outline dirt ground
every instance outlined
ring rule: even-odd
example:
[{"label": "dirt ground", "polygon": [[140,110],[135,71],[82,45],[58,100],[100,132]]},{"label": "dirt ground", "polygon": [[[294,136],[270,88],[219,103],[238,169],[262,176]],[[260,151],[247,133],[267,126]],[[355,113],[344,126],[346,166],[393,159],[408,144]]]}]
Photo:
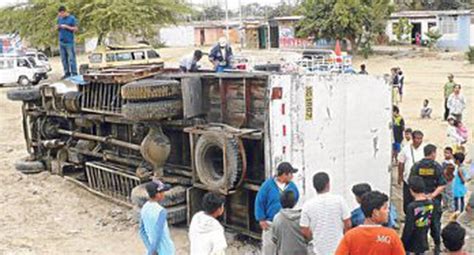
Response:
[{"label": "dirt ground", "polygon": [[[145,254],[145,249],[137,235],[137,227],[133,222],[133,216],[129,209],[119,206],[97,197],[67,181],[59,177],[44,173],[36,175],[24,175],[16,172],[13,165],[16,160],[27,155],[21,127],[20,103],[8,101],[5,96],[8,88],[0,88],[0,255],[7,254]],[[355,67],[364,61],[370,74],[381,75],[388,72],[391,66],[400,66],[405,73],[406,94],[400,106],[408,127],[421,130],[425,133],[426,141],[441,146],[445,145],[445,137],[446,123],[441,120],[443,108],[442,89],[448,73],[454,73],[456,82],[463,85],[463,92],[468,101],[468,109],[465,116],[466,124],[472,131],[474,126],[474,66],[465,63],[461,54],[451,53],[436,54],[431,52],[408,57],[374,56],[367,60],[354,59]],[[256,247],[246,242],[238,241],[235,234],[229,233],[230,247],[228,254],[256,254]],[[171,228],[172,237],[177,247],[177,254],[187,254],[188,244],[186,226]],[[175,65],[181,55],[191,53],[193,49],[162,49],[161,54],[171,66]],[[277,51],[242,52],[257,57],[261,61],[286,57],[289,53]],[[424,98],[430,100],[434,111],[432,120],[421,120],[418,116]],[[58,59],[52,59],[54,71],[53,79],[61,75]],[[468,242],[469,250],[474,253],[474,236],[470,235]],[[87,58],[80,56],[78,62],[82,62]],[[397,194],[400,189],[393,189]]]}]

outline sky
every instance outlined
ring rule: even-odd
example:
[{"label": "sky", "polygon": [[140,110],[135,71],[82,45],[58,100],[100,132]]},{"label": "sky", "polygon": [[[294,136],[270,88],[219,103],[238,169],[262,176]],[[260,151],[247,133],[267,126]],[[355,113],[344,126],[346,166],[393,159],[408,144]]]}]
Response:
[{"label": "sky", "polygon": [[[240,0],[242,5],[253,3],[257,2],[262,5],[275,5],[281,2],[283,0]],[[0,0],[0,7],[2,7],[17,3],[27,1],[25,0]],[[195,4],[202,4],[208,2],[220,2],[224,7],[225,0],[187,0]],[[237,0],[226,0],[228,1],[228,5],[230,9],[237,9],[238,7],[239,1]],[[296,0],[286,0],[287,4],[289,2],[293,2]]]}]

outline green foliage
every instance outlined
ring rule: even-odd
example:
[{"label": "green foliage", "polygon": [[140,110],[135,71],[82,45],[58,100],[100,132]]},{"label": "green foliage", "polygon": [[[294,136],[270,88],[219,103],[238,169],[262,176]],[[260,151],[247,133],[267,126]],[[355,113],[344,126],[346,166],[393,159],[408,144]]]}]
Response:
[{"label": "green foliage", "polygon": [[470,64],[474,64],[474,47],[469,47],[469,49],[466,53],[467,58]]},{"label": "green foliage", "polygon": [[399,18],[397,25],[394,26],[394,32],[396,36],[398,41],[401,42],[408,40],[411,40],[410,37],[413,26],[409,21],[407,18],[401,18],[400,20]]},{"label": "green foliage", "polygon": [[384,30],[386,20],[393,10],[389,0],[305,0],[301,3],[300,12],[304,17],[300,24],[299,36],[315,36],[315,38],[340,39],[348,39],[353,47],[354,54],[362,41],[372,41],[377,34]]},{"label": "green foliage", "polygon": [[427,46],[431,49],[435,48],[438,41],[442,36],[438,29],[437,29],[431,28],[433,29],[429,29],[429,31],[424,34],[428,37],[427,42]]},{"label": "green foliage", "polygon": [[0,28],[1,32],[11,33],[16,32],[22,37],[37,47],[47,47],[57,44],[57,32],[56,28],[57,10],[61,4],[65,4],[70,12],[77,17],[79,30],[77,34],[78,39],[82,40],[89,37],[99,37],[100,43],[105,39],[108,34],[113,32],[126,33],[134,35],[140,35],[149,38],[153,37],[156,29],[156,25],[175,23],[185,14],[189,13],[189,8],[180,1],[172,0],[70,0],[66,1],[50,0],[29,0],[28,3],[11,7],[0,9]]}]

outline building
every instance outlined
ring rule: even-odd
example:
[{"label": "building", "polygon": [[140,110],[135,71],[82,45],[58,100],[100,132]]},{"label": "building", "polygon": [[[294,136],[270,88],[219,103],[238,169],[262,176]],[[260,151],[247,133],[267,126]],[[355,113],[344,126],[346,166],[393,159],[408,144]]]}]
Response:
[{"label": "building", "polygon": [[394,31],[398,25],[400,19],[405,18],[409,21],[412,26],[412,30],[408,38],[403,39],[415,43],[416,34],[420,34],[422,40],[426,40],[429,38],[425,35],[430,29],[435,28],[443,35],[439,40],[437,46],[442,49],[459,50],[463,51],[468,49],[470,45],[474,45],[474,40],[473,36],[474,32],[473,17],[471,10],[447,10],[445,11],[405,11],[393,13],[387,23],[386,30],[386,35],[389,37],[390,41],[397,41],[397,37]]},{"label": "building", "polygon": [[[194,46],[209,46],[217,43],[220,37],[226,36],[226,27],[225,21],[208,21],[204,22],[197,22],[191,25],[194,27]],[[240,44],[240,37],[239,33],[240,22],[236,21],[228,21],[229,33],[229,43],[234,44]]]}]

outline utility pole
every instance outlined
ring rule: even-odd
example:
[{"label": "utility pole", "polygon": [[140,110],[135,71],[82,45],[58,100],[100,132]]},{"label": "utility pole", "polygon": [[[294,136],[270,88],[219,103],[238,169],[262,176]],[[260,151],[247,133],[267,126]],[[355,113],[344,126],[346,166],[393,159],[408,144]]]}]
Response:
[{"label": "utility pole", "polygon": [[229,41],[229,25],[228,8],[228,0],[225,0],[225,15],[226,31],[226,36],[228,43]]},{"label": "utility pole", "polygon": [[242,5],[241,0],[238,1],[239,7],[239,14],[240,24],[239,28],[240,36],[240,49],[242,50],[244,47],[244,38],[245,36],[244,31],[245,33],[244,27],[242,13]]}]

